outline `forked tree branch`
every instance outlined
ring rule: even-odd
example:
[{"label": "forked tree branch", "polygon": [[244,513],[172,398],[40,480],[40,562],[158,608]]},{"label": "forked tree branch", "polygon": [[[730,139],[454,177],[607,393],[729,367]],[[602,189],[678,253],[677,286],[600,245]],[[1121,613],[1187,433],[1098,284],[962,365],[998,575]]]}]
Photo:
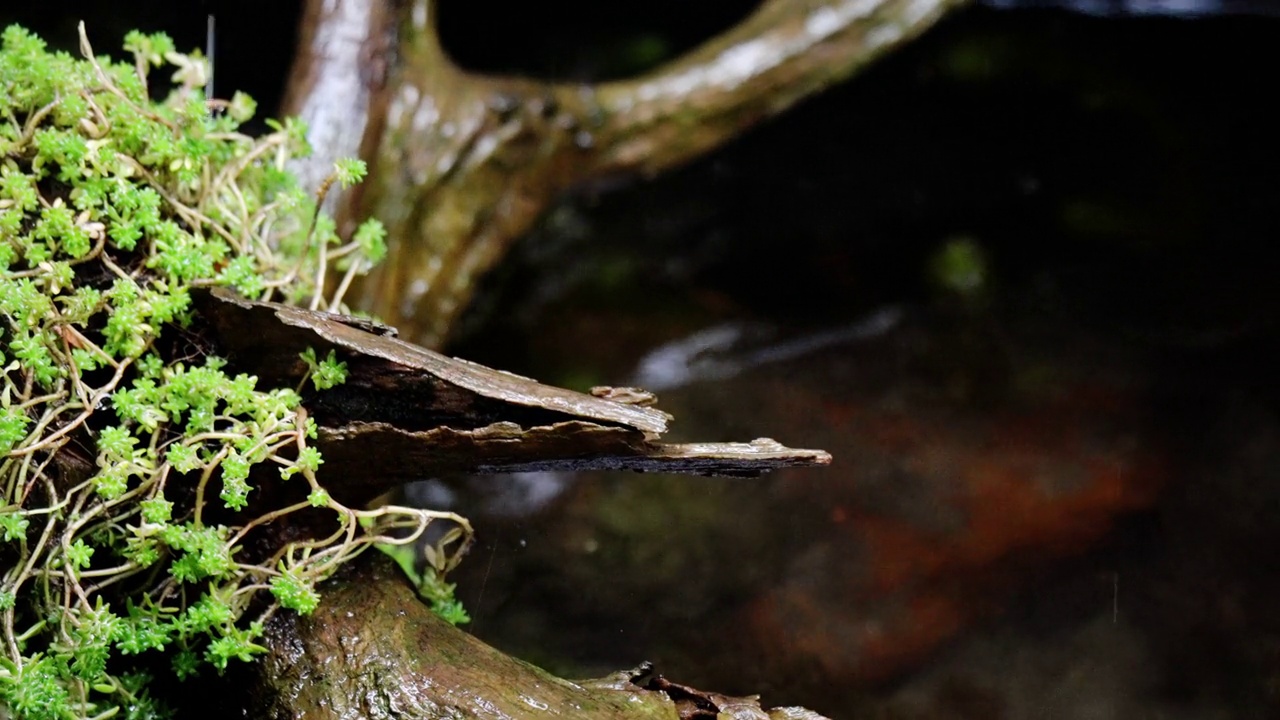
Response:
[{"label": "forked tree branch", "polygon": [[[704,154],[907,42],[964,0],[768,0],[746,20],[688,54],[635,79],[597,84],[546,83],[524,78],[486,76],[462,71],[445,56],[435,32],[435,1],[413,0],[400,10],[397,65],[381,76],[383,58],[370,53],[393,15],[386,0],[311,0],[309,16],[314,24],[295,68],[289,109],[325,121],[318,144],[320,166],[354,147],[373,149],[373,179],[363,198],[349,199],[348,217],[374,215],[389,226],[390,258],[363,286],[359,302],[425,345],[439,345],[468,301],[477,278],[496,264],[560,192],[620,172],[651,175]],[[353,22],[374,35],[361,44],[325,24]],[[322,80],[327,73],[368,79],[373,85],[363,90]]]}]

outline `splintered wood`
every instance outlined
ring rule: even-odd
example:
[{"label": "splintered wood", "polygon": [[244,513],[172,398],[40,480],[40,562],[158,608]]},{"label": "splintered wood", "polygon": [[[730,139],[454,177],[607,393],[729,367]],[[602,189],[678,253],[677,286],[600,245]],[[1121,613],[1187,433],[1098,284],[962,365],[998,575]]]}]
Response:
[{"label": "splintered wood", "polygon": [[351,500],[375,496],[402,482],[445,473],[488,473],[557,469],[614,469],[707,475],[754,476],[785,466],[828,465],[831,455],[819,450],[791,449],[765,437],[742,443],[669,444],[659,440],[672,416],[634,399],[640,391],[586,394],[542,384],[534,380],[451,357],[397,339],[391,329],[363,320],[272,303],[248,301],[225,289],[199,290],[194,298],[218,348],[235,371],[253,374],[271,386],[299,386],[308,371],[299,354],[312,347],[321,358],[332,350],[348,367],[348,380],[340,386],[322,391],[304,390],[306,406],[319,425],[318,446],[326,458],[326,486],[334,494]]}]

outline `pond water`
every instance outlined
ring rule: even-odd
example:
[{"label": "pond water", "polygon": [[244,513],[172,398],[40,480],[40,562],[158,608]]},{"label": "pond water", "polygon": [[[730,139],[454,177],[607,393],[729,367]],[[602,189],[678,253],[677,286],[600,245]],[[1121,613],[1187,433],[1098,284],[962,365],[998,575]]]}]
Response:
[{"label": "pond water", "polygon": [[[750,481],[583,474],[453,481],[482,537],[457,577],[479,637],[569,675],[595,674],[644,658],[683,680],[810,706],[838,718],[1205,718],[1274,716],[1279,619],[1270,607],[1275,575],[1256,549],[1274,547],[1280,454],[1275,385],[1277,144],[1255,83],[1280,25],[1241,17],[1138,19],[1155,5],[1113,3],[1107,19],[1060,13],[977,12],[958,18],[901,55],[713,156],[651,185],[566,199],[521,246],[465,320],[457,353],[570,387],[636,382],[656,387],[680,437],[720,440],[768,437],[833,451],[834,465]],[[1165,4],[1164,15],[1199,15],[1210,7]]]}]

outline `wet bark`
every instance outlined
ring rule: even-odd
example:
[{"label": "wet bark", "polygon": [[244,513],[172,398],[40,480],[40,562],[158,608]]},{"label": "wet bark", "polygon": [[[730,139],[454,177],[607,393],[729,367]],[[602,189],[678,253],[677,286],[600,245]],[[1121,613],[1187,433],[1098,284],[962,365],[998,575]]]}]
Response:
[{"label": "wet bark", "polygon": [[[310,172],[318,177],[335,157],[361,148],[373,162],[372,179],[362,194],[345,197],[340,212],[347,218],[377,216],[390,228],[390,257],[363,285],[358,304],[404,329],[410,338],[429,346],[439,346],[468,301],[477,278],[496,264],[558,194],[574,187],[620,175],[650,175],[697,157],[857,70],[923,31],[961,0],[767,0],[748,19],[690,53],[635,79],[597,84],[549,83],[524,78],[483,76],[463,71],[446,58],[436,35],[434,0],[413,0],[400,6],[388,0],[311,0],[306,41],[294,69],[288,111],[300,113],[316,125],[317,151]],[[336,27],[366,27],[364,39]]]},{"label": "wet bark", "polygon": [[281,613],[270,624],[266,641],[270,651],[261,661],[262,671],[250,693],[247,716],[277,720],[309,718],[489,718],[493,720],[521,720],[525,718],[568,717],[577,720],[678,720],[725,717],[740,720],[821,720],[821,716],[797,708],[761,709],[758,699],[728,697],[671,683],[644,666],[596,680],[567,682],[502,653],[437,618],[416,596],[396,567],[380,556],[327,585],[321,607],[309,617]]}]

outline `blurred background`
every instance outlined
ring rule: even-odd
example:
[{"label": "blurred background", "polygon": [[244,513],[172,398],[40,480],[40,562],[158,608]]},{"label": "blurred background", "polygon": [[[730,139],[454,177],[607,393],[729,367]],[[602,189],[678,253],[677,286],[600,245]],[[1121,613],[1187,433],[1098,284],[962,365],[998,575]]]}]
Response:
[{"label": "blurred background", "polygon": [[[481,541],[453,578],[474,620],[468,629],[498,647],[567,676],[595,676],[652,659],[670,679],[729,693],[762,693],[767,705],[802,704],[836,718],[1263,718],[1280,716],[1280,428],[1277,356],[1280,139],[1271,97],[1280,29],[1273,3],[1245,0],[991,0],[953,15],[903,51],[705,158],[654,180],[583,188],[555,206],[483,285],[449,352],[576,390],[600,384],[649,386],[676,417],[674,439],[743,440],[759,436],[833,452],[833,466],[745,480],[551,473],[475,478],[427,478],[405,491],[412,500],[469,514]],[[746,17],[754,2],[441,1],[440,28],[446,49],[466,69],[586,82],[636,75]],[[217,15],[216,92],[248,91],[270,116],[287,81],[301,3],[284,1],[34,5],[0,8],[0,23],[19,22],[73,51],[75,20],[85,19],[98,51],[115,50],[126,29],[166,30],[182,48],[204,47],[207,14]]]}]

